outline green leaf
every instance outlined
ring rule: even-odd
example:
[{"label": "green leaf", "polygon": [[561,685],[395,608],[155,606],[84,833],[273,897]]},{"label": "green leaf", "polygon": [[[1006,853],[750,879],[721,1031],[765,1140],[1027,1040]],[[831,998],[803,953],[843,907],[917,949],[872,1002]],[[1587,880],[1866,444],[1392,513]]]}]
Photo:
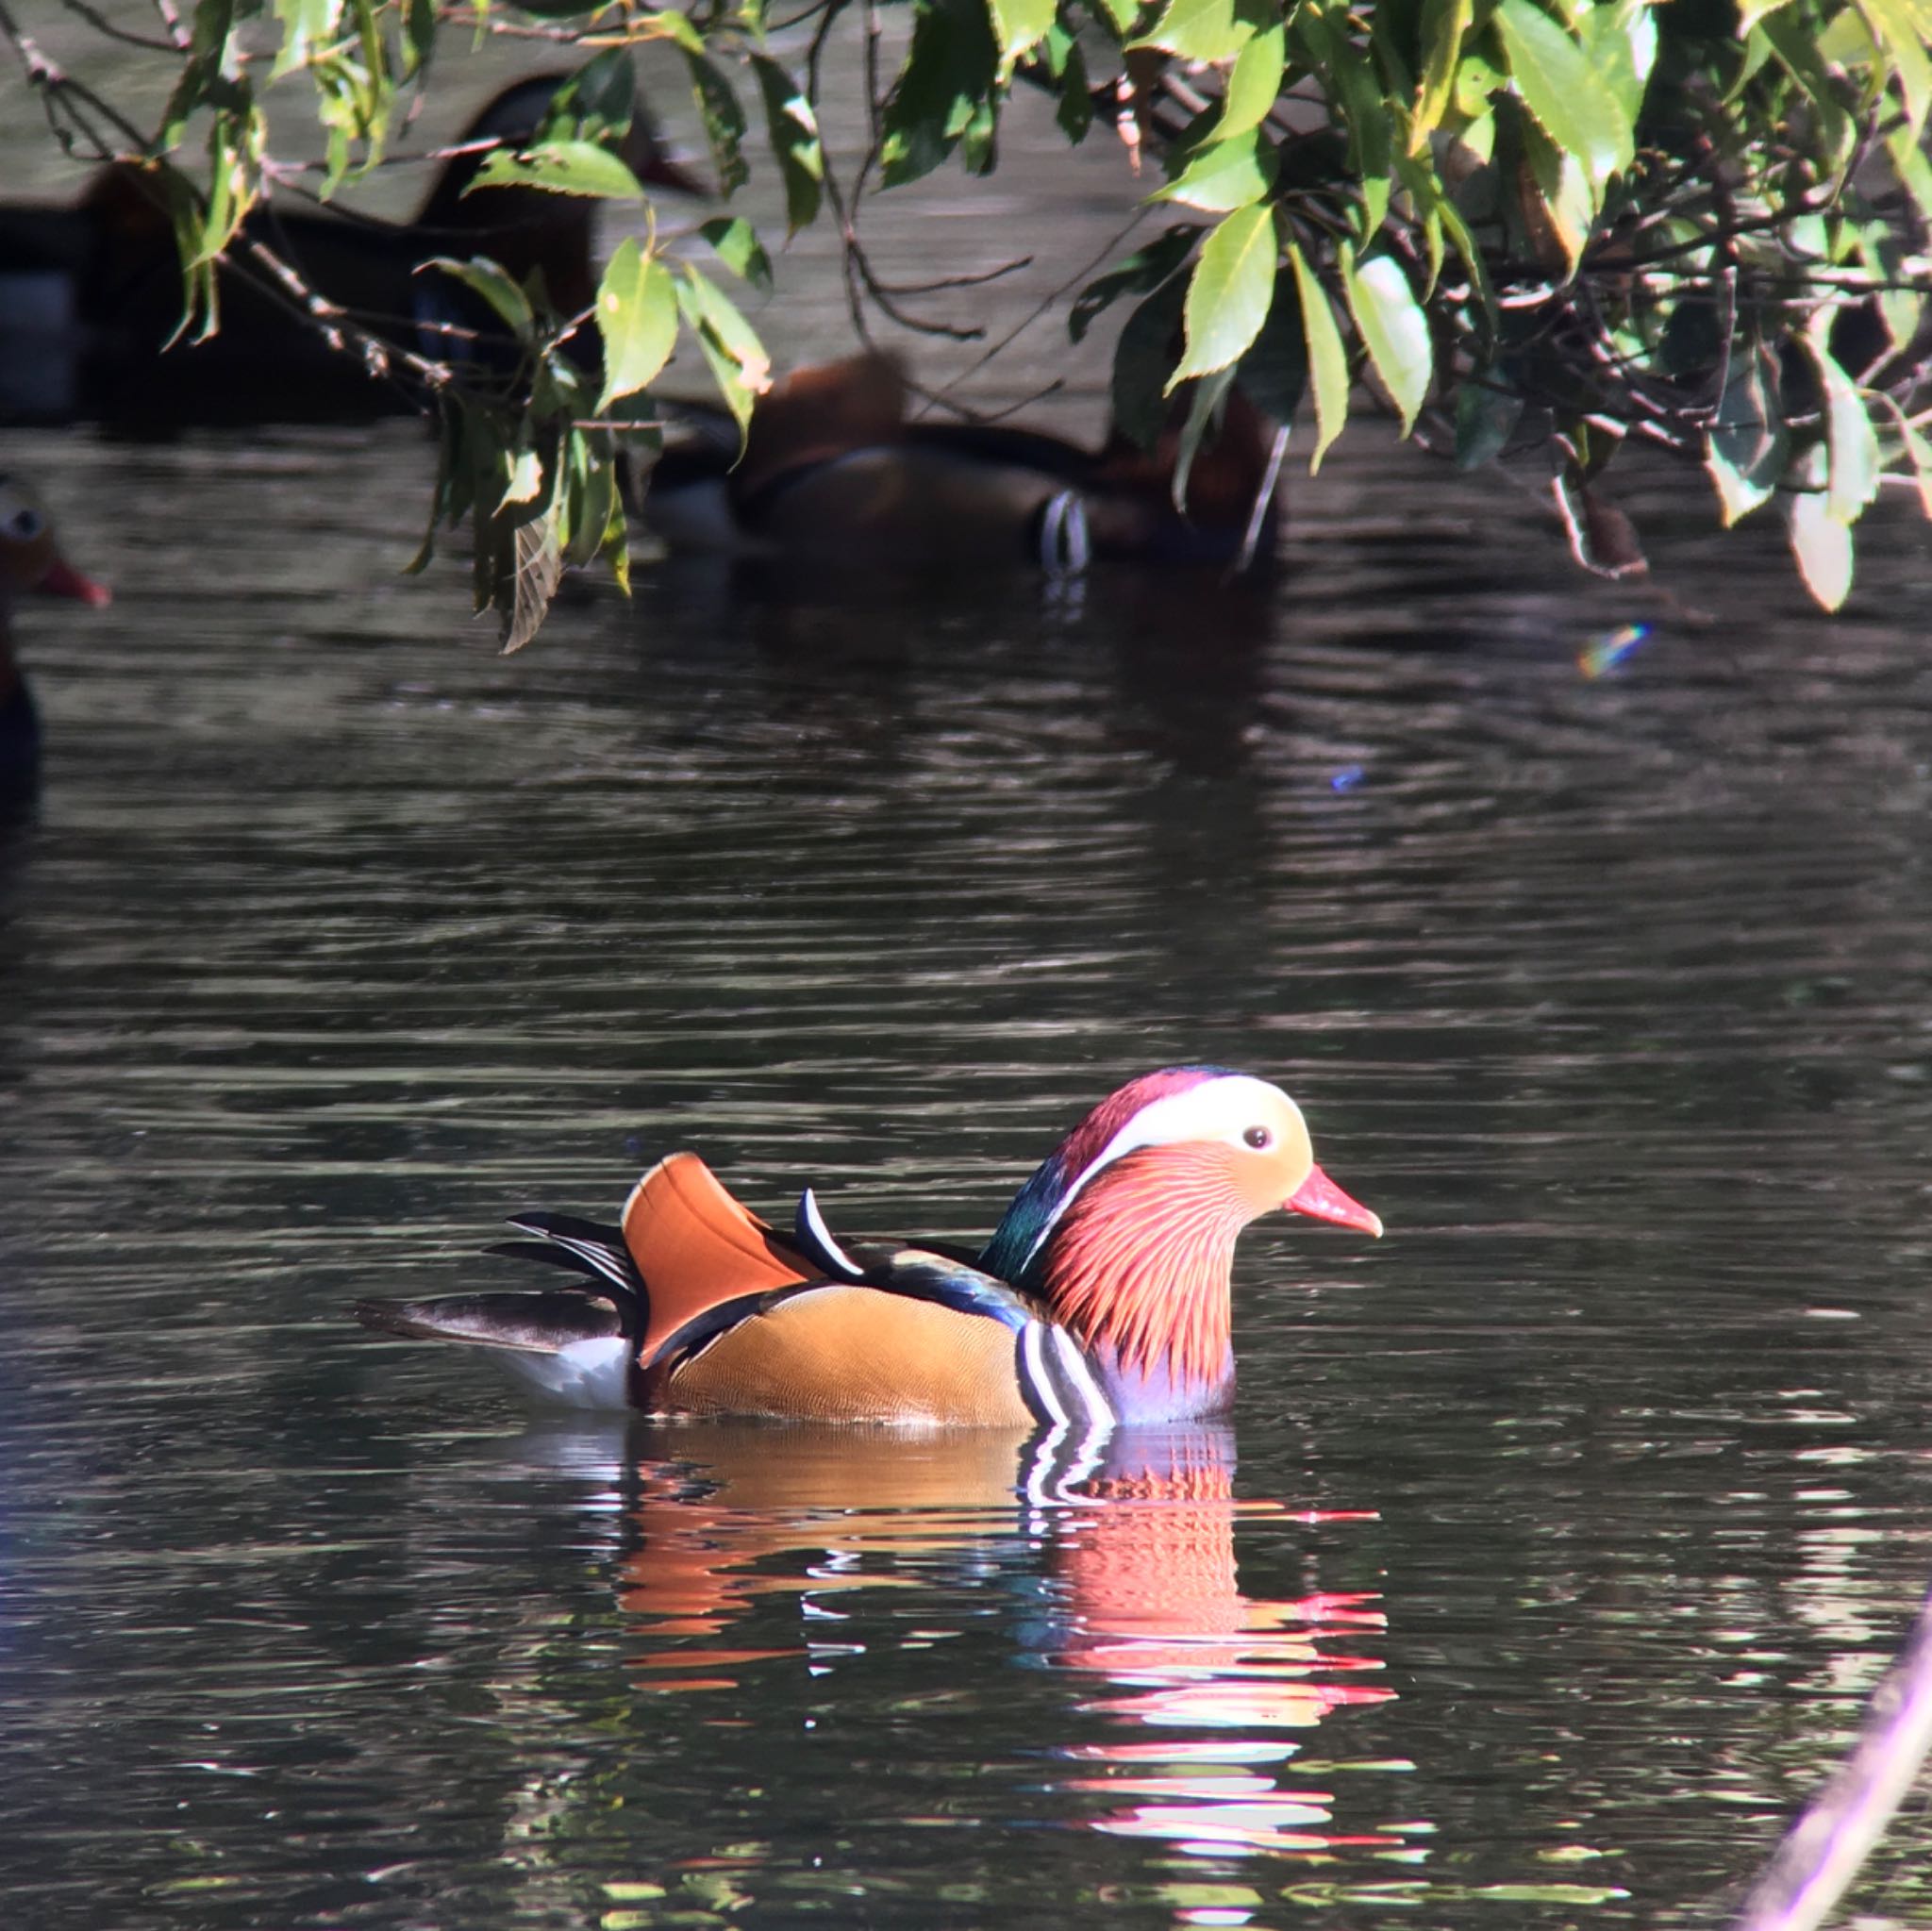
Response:
[{"label": "green leaf", "polygon": [[487,258],[479,257],[467,260],[438,257],[421,265],[419,272],[431,269],[447,275],[480,295],[519,338],[526,338],[534,327],[535,316],[531,302],[516,280],[500,265]]},{"label": "green leaf", "polygon": [[1007,83],[1019,58],[1032,49],[1054,25],[1057,0],[987,0],[1000,56],[996,77],[1001,84]]},{"label": "green leaf", "polygon": [[436,0],[407,0],[404,37],[405,74],[420,87],[426,83],[435,47],[436,26]]},{"label": "green leaf", "polygon": [[1565,282],[1574,278],[1591,235],[1596,206],[1584,166],[1577,157],[1556,144],[1535,122],[1525,122],[1521,128],[1524,156],[1529,166],[1523,208],[1539,256],[1553,272],[1560,265]]},{"label": "green leaf", "polygon": [[491,601],[501,613],[500,654],[510,655],[524,647],[536,634],[546,616],[562,574],[563,560],[558,536],[559,514],[555,505],[546,514],[516,527],[510,537],[508,582],[493,585]]},{"label": "green leaf", "polygon": [[539,141],[568,140],[621,142],[629,133],[639,108],[635,68],[627,47],[611,47],[597,55],[556,90],[537,131]]},{"label": "green leaf", "polygon": [[313,49],[325,43],[330,38],[341,6],[341,0],[275,0],[274,11],[283,29],[283,42],[270,75],[271,84],[306,63]]},{"label": "green leaf", "polygon": [[645,198],[645,190],[628,165],[616,155],[590,141],[547,141],[517,155],[499,150],[487,155],[474,180],[463,190],[464,195],[493,188],[533,188],[555,193],[635,202]]},{"label": "green leaf", "polygon": [[720,68],[706,56],[687,53],[686,58],[694,95],[709,146],[722,197],[727,198],[749,178],[749,169],[741,149],[747,124],[734,90]]},{"label": "green leaf", "polygon": [[1192,225],[1174,225],[1087,285],[1071,307],[1068,331],[1074,343],[1082,341],[1094,319],[1123,294],[1151,292],[1173,277],[1191,252],[1202,229]]},{"label": "green leaf", "polygon": [[1278,171],[1278,155],[1273,143],[1256,129],[1218,142],[1196,153],[1177,177],[1151,196],[1149,200],[1176,202],[1209,212],[1228,212],[1261,199],[1272,190]]},{"label": "green leaf", "polygon": [[1254,342],[1236,367],[1241,390],[1263,414],[1278,424],[1290,424],[1307,389],[1308,364],[1297,289],[1292,277],[1278,276],[1267,319]]},{"label": "green leaf", "polygon": [[668,359],[675,344],[678,315],[675,283],[668,268],[658,258],[645,256],[635,238],[626,238],[615,252],[601,280],[594,311],[603,345],[604,382],[596,408],[601,415],[616,398],[641,390],[654,380]]},{"label": "green leaf", "polygon": [[1932,443],[1913,424],[1901,417],[1900,428],[1913,472],[1923,513],[1926,521],[1932,521]]},{"label": "green leaf", "polygon": [[1617,97],[1575,42],[1531,0],[1501,0],[1494,18],[1508,58],[1510,74],[1525,106],[1557,147],[1575,157],[1583,164],[1596,206],[1607,178],[1628,167],[1635,152],[1632,123]]},{"label": "green leaf", "polygon": [[[627,30],[632,39],[668,39],[688,54],[702,54],[705,50],[705,42],[698,29],[685,13],[675,9],[667,9],[635,18],[628,23]],[[581,13],[596,10],[595,0],[580,0],[573,10]],[[517,0],[517,4],[529,10],[525,0]]]},{"label": "green leaf", "polygon": [[680,310],[696,336],[724,398],[742,430],[748,423],[756,398],[771,387],[771,361],[755,330],[727,297],[697,269],[686,264],[679,272],[676,292]]},{"label": "green leaf", "polygon": [[1224,141],[1261,125],[1273,109],[1284,78],[1286,40],[1285,27],[1279,21],[1264,31],[1256,33],[1242,45],[1230,72],[1224,95],[1222,113],[1213,129],[1214,140]]},{"label": "green leaf", "polygon": [[1211,374],[1238,360],[1256,338],[1267,315],[1276,277],[1277,247],[1273,211],[1266,205],[1253,205],[1227,215],[1204,241],[1189,286],[1184,309],[1186,351],[1168,384],[1169,392],[1189,377]]},{"label": "green leaf", "polygon": [[1427,324],[1400,264],[1386,253],[1357,262],[1345,242],[1341,253],[1344,287],[1358,332],[1376,373],[1398,408],[1403,435],[1407,436],[1428,391],[1433,366],[1433,349]]},{"label": "green leaf", "polygon": [[1226,394],[1236,379],[1236,369],[1229,367],[1191,385],[1188,412],[1182,424],[1171,485],[1171,498],[1176,510],[1185,516],[1187,512],[1189,477],[1195,458],[1209,432],[1219,424]]},{"label": "green leaf", "polygon": [[1769,14],[1759,23],[1759,29],[1770,42],[1780,63],[1803,91],[1819,120],[1818,142],[1830,166],[1839,167],[1850,158],[1857,137],[1857,126],[1840,100],[1832,72],[1822,58],[1814,36],[1792,19],[1790,11]]},{"label": "green leaf", "polygon": [[1565,463],[1552,480],[1552,494],[1574,559],[1580,566],[1597,575],[1618,579],[1647,575],[1648,564],[1633,523],[1623,510],[1606,499],[1574,463]]},{"label": "green leaf", "polygon": [[701,224],[699,232],[727,268],[762,293],[770,294],[774,284],[771,262],[751,223],[742,217],[718,217]]},{"label": "green leaf", "polygon": [[1056,85],[1058,99],[1055,115],[1056,121],[1071,145],[1080,145],[1090,130],[1094,117],[1093,94],[1081,47],[1077,42],[1071,42],[1068,48],[1063,73]]},{"label": "green leaf", "polygon": [[1907,0],[1857,0],[1860,10],[1874,38],[1890,57],[1907,107],[1908,135],[1915,142],[1921,137],[1932,101],[1932,61],[1928,61],[1924,42],[1932,27],[1932,22],[1919,23]]},{"label": "green leaf", "polygon": [[1317,474],[1323,455],[1345,427],[1351,384],[1346,353],[1324,288],[1295,242],[1290,241],[1287,251],[1295,277],[1315,397],[1317,434],[1309,473]]},{"label": "green leaf", "polygon": [[1188,283],[1177,275],[1157,286],[1130,315],[1116,341],[1110,385],[1111,419],[1117,431],[1144,450],[1154,450],[1168,415],[1165,398],[1167,380],[1174,359],[1173,345],[1181,324]]},{"label": "green leaf", "polygon": [[1227,59],[1236,55],[1254,30],[1246,21],[1237,19],[1235,0],[1170,0],[1147,33],[1129,42],[1129,48],[1159,48],[1187,60],[1208,63]]},{"label": "green leaf", "polygon": [[1463,40],[1474,19],[1474,0],[1424,0],[1420,22],[1424,59],[1410,126],[1409,152],[1413,157],[1426,152],[1429,135],[1439,126],[1452,101]]},{"label": "green leaf", "polygon": [[808,99],[775,60],[756,53],[750,58],[760,87],[766,113],[769,141],[778,164],[786,197],[788,237],[809,225],[818,213],[823,191],[824,155],[814,111]]},{"label": "green leaf", "polygon": [[1386,218],[1390,198],[1393,151],[1393,122],[1373,62],[1350,39],[1345,13],[1331,13],[1312,0],[1304,0],[1292,17],[1293,31],[1328,90],[1332,108],[1348,133],[1351,162],[1362,192],[1353,215],[1357,239],[1366,246]]},{"label": "green leaf", "polygon": [[1901,123],[1885,136],[1886,148],[1900,184],[1909,197],[1921,221],[1932,224],[1932,165],[1922,146],[1912,140]]},{"label": "green leaf", "polygon": [[1813,449],[1798,478],[1807,486],[1790,495],[1787,510],[1790,543],[1803,581],[1814,599],[1826,610],[1837,611],[1847,598],[1853,580],[1855,558],[1853,534],[1847,523],[1830,513],[1824,490],[1819,485],[1823,464],[1823,449]]},{"label": "green leaf", "polygon": [[974,124],[994,83],[998,53],[984,0],[918,0],[909,51],[881,114],[881,179],[890,188],[920,177],[943,161]]},{"label": "green leaf", "polygon": [[1744,354],[1732,371],[1706,443],[1706,466],[1718,491],[1724,526],[1732,525],[1771,498],[1786,468],[1789,445],[1779,397],[1777,359],[1769,348],[1759,343]]},{"label": "green leaf", "polygon": [[1655,62],[1658,37],[1655,13],[1648,0],[1600,0],[1598,5],[1584,7],[1576,23],[1580,43],[1587,58],[1607,84],[1633,128],[1639,115],[1650,74]]},{"label": "green leaf", "polygon": [[1806,338],[1806,346],[1824,391],[1826,431],[1826,514],[1849,526],[1878,493],[1881,462],[1877,438],[1864,402],[1855,384],[1831,355],[1827,343],[1831,315],[1822,308]]},{"label": "green leaf", "polygon": [[1457,392],[1455,463],[1459,470],[1475,470],[1501,455],[1521,421],[1524,407],[1522,396],[1504,385],[1496,371],[1491,370],[1464,378]]}]

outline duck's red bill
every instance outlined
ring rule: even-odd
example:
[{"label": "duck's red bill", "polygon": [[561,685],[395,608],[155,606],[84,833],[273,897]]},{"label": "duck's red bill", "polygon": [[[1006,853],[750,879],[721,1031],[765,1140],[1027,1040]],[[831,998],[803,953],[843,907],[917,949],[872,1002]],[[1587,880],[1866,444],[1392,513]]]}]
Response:
[{"label": "duck's red bill", "polygon": [[105,606],[111,601],[111,589],[86,576],[57,556],[35,587],[41,593],[75,599],[94,607]]},{"label": "duck's red bill", "polygon": [[1286,1209],[1355,1228],[1379,1238],[1384,1230],[1380,1217],[1344,1192],[1316,1165],[1300,1187],[1285,1204]]}]

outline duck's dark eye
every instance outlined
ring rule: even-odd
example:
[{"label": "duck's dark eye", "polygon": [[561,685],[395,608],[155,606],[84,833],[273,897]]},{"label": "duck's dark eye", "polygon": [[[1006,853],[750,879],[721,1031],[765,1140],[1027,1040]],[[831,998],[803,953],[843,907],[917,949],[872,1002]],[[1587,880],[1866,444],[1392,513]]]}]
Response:
[{"label": "duck's dark eye", "polygon": [[15,511],[5,523],[6,534],[17,541],[29,541],[38,537],[43,526],[42,519],[37,511],[24,508]]},{"label": "duck's dark eye", "polygon": [[1273,1143],[1274,1137],[1272,1131],[1266,1126],[1257,1124],[1249,1127],[1243,1134],[1244,1140],[1249,1147],[1258,1150],[1265,1149]]}]

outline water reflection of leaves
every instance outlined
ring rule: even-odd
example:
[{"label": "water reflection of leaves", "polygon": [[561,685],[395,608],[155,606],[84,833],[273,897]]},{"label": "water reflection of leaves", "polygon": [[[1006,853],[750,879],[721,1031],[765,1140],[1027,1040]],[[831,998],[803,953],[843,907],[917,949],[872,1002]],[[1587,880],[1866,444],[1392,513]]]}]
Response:
[{"label": "water reflection of leaves", "polygon": [[[634,1667],[641,1688],[694,1691],[733,1688],[745,1669],[791,1655],[824,1663],[858,1650],[827,1598],[858,1589],[918,1589],[934,1560],[1014,1572],[1040,1582],[1014,1596],[1027,1607],[1012,1627],[1024,1657],[1081,1686],[1064,1710],[1069,1734],[1042,1743],[1077,1824],[1100,1833],[1158,1840],[1190,1858],[1332,1855],[1341,1847],[1408,1858],[1407,1826],[1338,1831],[1335,1790],[1292,1784],[1283,1773],[1304,1733],[1340,1712],[1390,1700],[1393,1691],[1362,1679],[1381,1667],[1357,1645],[1386,1624],[1370,1595],[1315,1590],[1290,1598],[1251,1597],[1239,1586],[1236,1526],[1317,1527],[1363,1518],[1235,1498],[1232,1431],[1197,1424],[1118,1433],[1096,1443],[980,1433],[920,1436],[714,1425],[653,1436],[639,1465],[621,1601],[651,1640]],[[801,1641],[792,1648],[729,1648],[718,1639],[774,1591],[801,1596]],[[954,1632],[910,1623],[896,1640],[908,1650],[942,1641]]]}]

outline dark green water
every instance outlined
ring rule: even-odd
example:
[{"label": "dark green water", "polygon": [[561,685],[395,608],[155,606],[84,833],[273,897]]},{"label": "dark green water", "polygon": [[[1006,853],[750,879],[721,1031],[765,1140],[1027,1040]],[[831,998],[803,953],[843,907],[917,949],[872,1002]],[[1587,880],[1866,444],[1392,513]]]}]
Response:
[{"label": "dark green water", "polygon": [[[41,437],[19,449],[120,599],[105,613],[34,609],[26,638],[52,743],[40,816],[8,838],[0,936],[0,1884],[21,1926],[1612,1924],[1690,1922],[1746,1876],[1849,1733],[1924,1585],[1932,1541],[1924,1151],[1932,1120],[1926,837],[1932,740],[1924,545],[1901,522],[1852,617],[1808,615],[1765,547],[1678,546],[1665,563],[1716,623],[1664,623],[1612,677],[1584,678],[1575,653],[1641,605],[1576,583],[1507,494],[1457,504],[1496,540],[1476,570],[1428,474],[1357,460],[1298,525],[1292,574],[1259,603],[1102,581],[1071,611],[1022,585],[792,608],[660,569],[630,607],[597,592],[507,663],[461,620],[458,574],[393,579],[423,456],[401,435],[141,451]],[[1098,1501],[1023,1502],[1017,1443],[694,1428],[654,1435],[539,1422],[481,1366],[375,1341],[342,1317],[352,1297],[514,1279],[477,1252],[521,1206],[609,1212],[647,1157],[688,1143],[770,1212],[813,1180],[839,1224],[972,1237],[1074,1115],[1130,1072],[1199,1056],[1281,1077],[1306,1105],[1325,1166],[1390,1222],[1382,1243],[1276,1222],[1249,1235],[1238,1275],[1241,1402],[1231,1433],[1136,1446]],[[1876,1917],[1923,1923],[1924,1808],[1901,1824],[1864,1900]]]}]

